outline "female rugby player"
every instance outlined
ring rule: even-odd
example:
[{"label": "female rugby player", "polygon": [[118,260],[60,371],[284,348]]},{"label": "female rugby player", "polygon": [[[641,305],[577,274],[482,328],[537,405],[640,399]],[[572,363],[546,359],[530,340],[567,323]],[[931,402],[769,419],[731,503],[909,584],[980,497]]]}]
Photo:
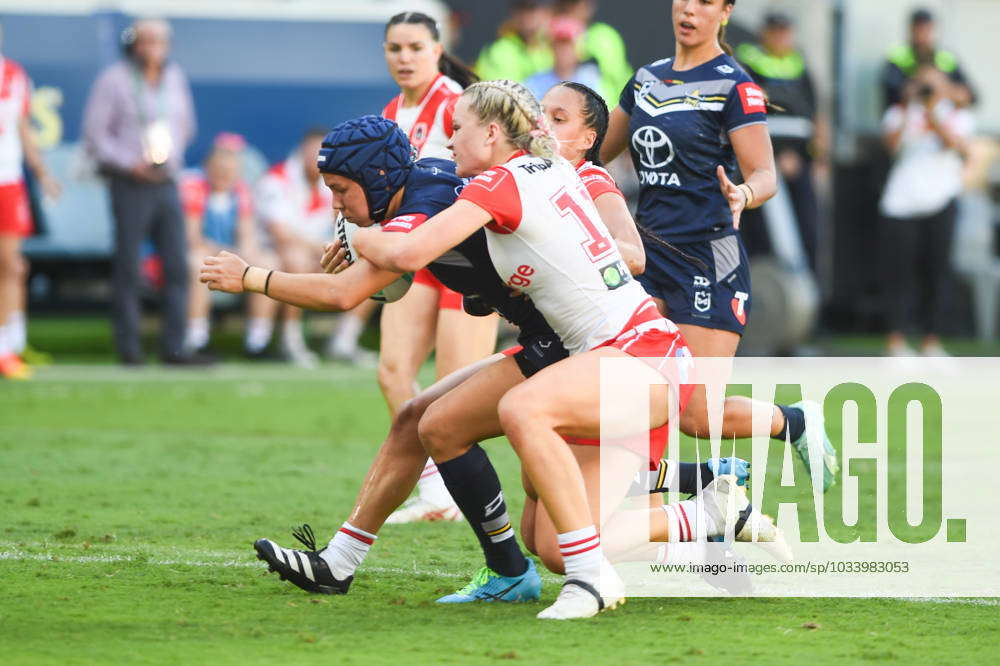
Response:
[{"label": "female rugby player", "polygon": [[[493,271],[474,265],[465,268],[432,263],[440,278],[474,296],[478,288],[484,299],[521,327],[524,346],[511,356],[496,355],[437,383],[405,406],[396,419],[366,478],[350,518],[320,553],[311,537],[304,540],[312,551],[294,551],[262,538],[255,545],[259,556],[284,578],[311,592],[346,593],[355,572],[390,512],[399,505],[413,487],[425,457],[417,433],[417,424],[427,405],[465,379],[494,365],[512,367],[514,372],[496,370],[461,402],[460,418],[452,423],[452,431],[470,427],[463,441],[475,441],[485,423],[494,422],[490,436],[500,433],[495,406],[506,387],[495,385],[497,377],[508,377],[507,387],[564,356],[560,342],[527,299],[513,297]],[[423,164],[442,164],[425,160],[411,169],[399,158],[410,150],[393,142],[395,136],[406,138],[398,131],[393,135],[377,124],[367,134],[369,145],[365,145],[357,120],[334,129],[324,142],[322,171],[334,194],[334,205],[349,219],[365,224],[375,219],[442,208],[455,197],[457,179],[438,168],[422,168]],[[245,286],[285,302],[318,309],[345,309],[397,279],[398,274],[378,275],[364,259],[337,275],[295,275],[252,271],[235,254],[206,259],[201,278],[213,288],[239,292]],[[488,536],[480,524],[472,523],[486,552],[490,575],[441,601],[518,600],[537,598],[540,584],[536,572],[517,547],[507,520]],[[457,462],[454,477],[462,479],[463,463],[482,461],[484,468],[471,474],[470,488],[492,487],[493,520],[507,516],[494,472],[478,445],[473,454]],[[472,264],[486,259],[484,242],[480,251],[473,243],[464,243],[460,249]]]},{"label": "female rugby player", "polygon": [[[653,357],[662,359],[654,368],[640,365],[632,371],[651,376],[650,423],[657,429],[665,427],[672,403],[682,412],[690,388],[682,376],[690,357],[678,328],[658,314],[655,304],[633,278],[572,165],[556,154],[558,145],[537,102],[521,84],[503,81],[474,84],[463,94],[455,110],[452,146],[460,176],[475,176],[455,204],[406,235],[360,230],[354,238],[357,251],[377,266],[394,271],[416,271],[485,227],[491,261],[502,278],[530,297],[573,356],[545,368],[505,394],[497,408],[497,419],[521,460],[523,469],[558,531],[558,541],[567,578],[555,604],[537,615],[545,620],[588,617],[623,600],[621,581],[611,572],[602,579],[602,553],[593,515],[602,523],[625,494],[633,474],[621,474],[624,485],[617,488],[602,483],[600,508],[589,506],[578,461],[561,437],[597,439],[601,436],[599,366],[601,358]],[[463,383],[431,405],[420,422],[420,439],[447,479],[446,466],[462,464],[470,474],[477,468],[464,462],[479,447],[473,447],[455,459],[441,452],[440,439],[446,439],[448,424],[434,414],[487,386],[476,386],[498,363]],[[718,532],[718,508],[735,489],[735,476],[717,478],[719,493],[692,501],[694,511],[686,522],[688,539]],[[647,459],[659,462],[666,438],[637,438],[625,428],[620,435],[640,440],[638,449],[615,448],[604,454],[617,468],[636,468]],[[474,524],[479,517],[468,513],[489,505],[489,498],[458,497],[449,482],[453,495]],[[669,535],[675,540],[685,530],[677,525],[683,509],[665,514]],[[597,448],[586,448],[586,466],[599,473]],[[738,512],[748,508],[746,497],[736,496]],[[665,377],[671,384],[673,399],[667,387],[657,383]]]},{"label": "female rugby player", "polygon": [[[428,269],[415,273],[412,289],[400,301],[385,305],[382,311],[378,379],[390,411],[394,416],[403,404],[415,396],[417,373],[434,348],[437,379],[492,354],[495,348],[498,319],[495,315],[479,318],[464,313],[461,294],[445,287]],[[400,94],[385,107],[383,115],[397,123],[408,136],[419,157],[451,158],[447,143],[451,133],[451,117],[455,102],[465,87],[477,80],[475,74],[443,50],[436,20],[420,12],[405,12],[392,17],[386,24],[384,50],[388,71],[400,88]],[[416,495],[388,520],[391,524],[426,520],[461,520],[461,514],[449,495],[433,462],[428,460],[419,482]]]},{"label": "female rugby player", "polygon": [[[736,0],[674,0],[672,13],[677,55],[640,68],[623,90],[618,107],[612,113],[602,157],[608,162],[628,147],[641,182],[638,218],[647,256],[646,271],[638,278],[660,310],[679,326],[695,357],[734,357],[751,306],[749,262],[738,228],[743,209],[759,207],[776,193],[776,180],[773,153],[767,128],[765,95],[732,57],[723,37]],[[779,441],[791,441],[809,469],[811,448],[822,461],[824,490],[834,483],[839,466],[824,426],[820,405],[808,401],[789,405],[771,405],[771,421],[766,432]],[[753,401],[740,396],[725,399],[722,437],[751,437]],[[697,388],[679,426],[691,436],[709,436],[708,406],[704,387]],[[734,185],[737,166],[744,181]]]}]

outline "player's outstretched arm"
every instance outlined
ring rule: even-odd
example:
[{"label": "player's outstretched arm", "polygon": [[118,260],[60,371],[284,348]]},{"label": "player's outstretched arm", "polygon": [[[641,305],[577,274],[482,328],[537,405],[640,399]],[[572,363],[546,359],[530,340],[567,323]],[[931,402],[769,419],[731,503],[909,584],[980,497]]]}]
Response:
[{"label": "player's outstretched arm", "polygon": [[292,274],[251,266],[237,255],[223,250],[218,255],[205,258],[198,278],[212,290],[232,293],[253,292],[262,293],[277,301],[308,309],[327,311],[345,311],[355,307],[399,278],[401,274],[378,269],[368,261],[359,260],[346,269],[336,274]]},{"label": "player's outstretched arm", "polygon": [[460,200],[409,233],[387,233],[374,229],[358,229],[351,243],[360,255],[382,269],[399,273],[416,272],[457,245],[491,221],[491,215],[471,202]]}]

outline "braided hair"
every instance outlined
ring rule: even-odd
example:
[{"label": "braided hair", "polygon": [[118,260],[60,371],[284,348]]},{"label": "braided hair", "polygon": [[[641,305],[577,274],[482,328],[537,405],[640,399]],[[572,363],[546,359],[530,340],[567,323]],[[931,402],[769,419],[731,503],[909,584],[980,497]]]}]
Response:
[{"label": "braided hair", "polygon": [[468,99],[471,108],[483,123],[497,122],[516,147],[538,157],[554,160],[559,155],[558,142],[551,129],[538,101],[526,87],[519,83],[509,80],[497,80],[476,83],[469,87],[462,95]]}]

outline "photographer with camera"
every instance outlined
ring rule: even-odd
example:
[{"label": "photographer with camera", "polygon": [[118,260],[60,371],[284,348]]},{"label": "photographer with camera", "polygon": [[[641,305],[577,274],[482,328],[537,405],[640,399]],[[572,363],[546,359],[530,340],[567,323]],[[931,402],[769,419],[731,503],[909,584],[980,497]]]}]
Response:
[{"label": "photographer with camera", "polygon": [[[880,204],[880,212],[884,218],[883,239],[887,315],[890,329],[886,351],[893,356],[912,356],[917,352],[909,347],[905,335],[911,324],[918,323],[923,335],[921,351],[924,356],[947,356],[939,337],[945,324],[950,296],[950,257],[957,211],[957,199],[962,189],[962,171],[968,138],[973,134],[974,122],[971,112],[955,103],[954,82],[941,69],[925,64],[903,88],[902,102],[889,108],[882,120],[883,138],[894,160]],[[912,313],[922,318],[922,322],[911,322]]]},{"label": "photographer with camera", "polygon": [[882,76],[883,93],[885,109],[904,101],[907,86],[911,85],[919,69],[932,67],[943,73],[951,85],[947,86],[944,92],[957,106],[966,107],[976,103],[976,94],[961,67],[957,57],[953,52],[937,47],[937,25],[933,14],[925,9],[916,9],[910,16],[908,42],[890,49]]}]

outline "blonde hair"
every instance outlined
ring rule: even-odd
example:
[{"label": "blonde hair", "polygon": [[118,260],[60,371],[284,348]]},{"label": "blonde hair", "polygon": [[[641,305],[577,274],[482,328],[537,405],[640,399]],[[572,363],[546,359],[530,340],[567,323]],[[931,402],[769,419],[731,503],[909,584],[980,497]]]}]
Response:
[{"label": "blonde hair", "polygon": [[540,104],[525,86],[510,80],[497,80],[474,83],[462,95],[468,99],[471,108],[483,123],[497,122],[514,145],[534,156],[553,160],[559,153],[558,143],[545,117]]}]

